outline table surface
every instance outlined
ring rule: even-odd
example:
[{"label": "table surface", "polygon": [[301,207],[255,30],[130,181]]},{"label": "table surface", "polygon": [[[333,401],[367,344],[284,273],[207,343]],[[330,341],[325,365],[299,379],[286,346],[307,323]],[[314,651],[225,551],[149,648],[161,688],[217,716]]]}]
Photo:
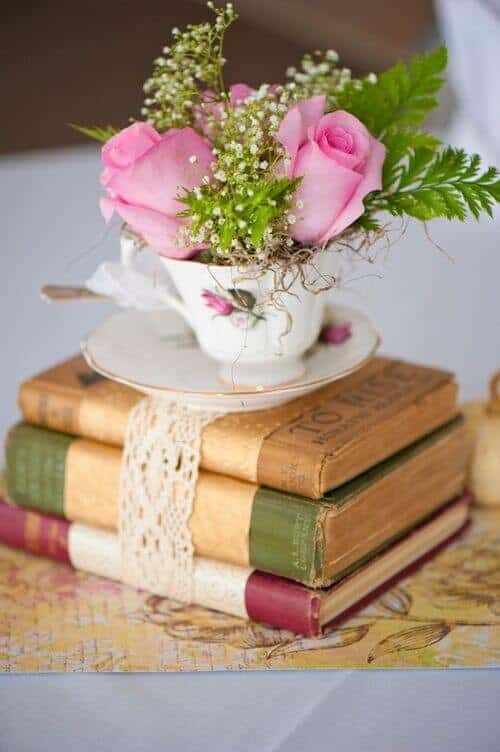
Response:
[{"label": "table surface", "polygon": [[[318,750],[421,750],[423,745],[440,750],[499,750],[500,719],[496,710],[500,679],[500,671],[459,671],[267,672],[231,674],[162,675],[0,676],[0,752],[42,748],[54,751],[71,746],[72,752],[92,749],[121,750],[152,749],[154,744],[185,750],[302,750],[309,746]],[[96,148],[90,147],[6,158],[0,161],[3,246],[1,253],[0,326],[2,330],[3,355],[0,384],[4,398],[0,405],[0,436],[17,417],[16,394],[18,381],[78,350],[79,340],[111,310],[104,304],[74,304],[63,307],[47,306],[38,299],[38,290],[43,283],[82,283],[92,272],[98,262],[117,254],[117,225],[106,231],[97,209],[99,159]],[[383,334],[383,352],[455,370],[465,399],[485,394],[489,376],[500,364],[500,262],[497,221],[460,224],[432,223],[432,237],[447,253],[433,246],[420,226],[410,226],[400,244],[392,250],[382,268],[367,266],[354,272],[347,290],[333,295],[370,313]]]}]

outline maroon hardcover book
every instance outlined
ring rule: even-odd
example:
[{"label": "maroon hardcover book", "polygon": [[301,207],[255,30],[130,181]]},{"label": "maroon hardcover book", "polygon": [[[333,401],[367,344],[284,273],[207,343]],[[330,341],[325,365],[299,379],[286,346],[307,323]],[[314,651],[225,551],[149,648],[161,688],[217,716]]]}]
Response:
[{"label": "maroon hardcover book", "polygon": [[[384,589],[425,561],[462,530],[467,522],[470,497],[465,495],[454,500],[412,530],[402,539],[360,564],[332,586],[325,589],[315,590],[282,577],[257,571],[244,570],[242,597],[248,618],[310,637],[320,635],[323,627],[360,607]],[[60,518],[23,509],[0,500],[0,543],[75,566],[82,559],[77,547],[92,539],[92,551],[98,551],[100,546],[103,554],[101,558],[110,561],[113,556],[106,556],[110,548],[119,551],[113,534],[66,521]],[[86,569],[95,574],[103,574],[91,557]],[[120,579],[119,561],[115,568],[106,570],[116,579]],[[222,603],[220,610],[233,612]]]}]

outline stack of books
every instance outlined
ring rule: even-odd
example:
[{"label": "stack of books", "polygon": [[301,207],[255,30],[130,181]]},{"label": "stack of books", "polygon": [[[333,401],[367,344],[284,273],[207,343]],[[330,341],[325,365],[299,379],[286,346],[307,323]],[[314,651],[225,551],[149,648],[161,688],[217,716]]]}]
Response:
[{"label": "stack of books", "polygon": [[[200,469],[190,528],[195,551],[194,592],[197,603],[312,637],[320,634],[324,625],[341,616],[424,559],[463,528],[468,518],[468,499],[464,492],[466,436],[457,405],[457,388],[451,373],[378,356],[357,372],[307,396],[266,411],[221,416],[203,430]],[[53,558],[98,575],[120,580],[121,568],[118,529],[120,469],[123,444],[129,413],[143,396],[130,388],[104,379],[89,369],[82,357],[75,357],[23,383],[18,392],[22,421],[10,430],[6,444],[6,499],[0,502],[0,542]]]}]

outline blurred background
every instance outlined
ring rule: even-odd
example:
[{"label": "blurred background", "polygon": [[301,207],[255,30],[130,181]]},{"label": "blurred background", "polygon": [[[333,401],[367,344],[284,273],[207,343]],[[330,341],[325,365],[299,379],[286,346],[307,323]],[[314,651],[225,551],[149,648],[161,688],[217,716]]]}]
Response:
[{"label": "blurred background", "polygon": [[[15,403],[18,381],[77,351],[81,340],[111,309],[103,304],[74,304],[51,308],[39,301],[38,290],[43,283],[83,283],[102,260],[118,256],[118,223],[107,230],[98,210],[100,161],[99,148],[69,128],[67,123],[126,125],[129,117],[139,115],[143,83],[162,47],[169,42],[171,27],[200,22],[209,16],[203,0],[90,0],[78,3],[56,0],[17,3],[7,0],[2,10],[0,78],[4,103],[0,143],[0,199],[2,222],[0,321],[5,366],[1,374],[0,436],[17,415]],[[487,163],[499,164],[500,142],[499,118],[500,0],[424,0],[402,3],[395,0],[233,0],[241,18],[227,35],[227,82],[282,81],[286,67],[297,63],[304,51],[333,47],[356,73],[376,72],[444,41],[450,49],[449,80],[443,92],[441,108],[428,125],[445,140],[481,154]],[[432,222],[428,228],[433,241],[415,224],[377,269],[360,267],[337,296],[365,310],[378,324],[386,353],[456,370],[465,399],[485,393],[490,374],[500,366],[500,281],[499,220],[463,223]]]},{"label": "blurred background", "polygon": [[[113,0],[89,0],[79,3],[60,0],[45,2],[8,2],[2,13],[2,48],[6,63],[2,65],[2,91],[7,93],[7,113],[23,115],[9,118],[2,129],[0,151],[5,152],[78,143],[83,138],[65,126],[67,122],[126,124],[131,115],[138,116],[142,99],[141,83],[150,75],[153,60],[169,40],[171,27],[201,22],[211,16],[204,0]],[[235,5],[240,17],[227,36],[227,82],[245,81],[252,85],[283,80],[286,68],[298,61],[305,51],[333,47],[340,54],[344,64],[359,73],[381,70],[400,58],[407,58],[415,48],[423,46],[432,34],[435,22],[432,0],[401,4],[396,1],[342,0],[236,0]]]}]

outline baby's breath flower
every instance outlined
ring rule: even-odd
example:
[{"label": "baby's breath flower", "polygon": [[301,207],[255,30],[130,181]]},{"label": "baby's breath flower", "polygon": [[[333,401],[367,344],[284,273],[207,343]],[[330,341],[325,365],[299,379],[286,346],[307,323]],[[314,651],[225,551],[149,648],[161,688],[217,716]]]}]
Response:
[{"label": "baby's breath flower", "polygon": [[[195,124],[196,116],[196,106],[202,102],[202,93],[204,89],[209,89],[222,96],[221,85],[221,70],[225,62],[221,52],[225,32],[236,18],[233,7],[227,4],[225,8],[218,8],[211,1],[209,7],[215,15],[215,22],[195,25],[190,25],[182,31],[176,27],[172,28],[173,43],[163,47],[163,55],[156,59],[152,76],[145,82],[144,89],[150,96],[140,113],[161,132],[174,126]],[[223,111],[222,118],[227,115]]]}]

